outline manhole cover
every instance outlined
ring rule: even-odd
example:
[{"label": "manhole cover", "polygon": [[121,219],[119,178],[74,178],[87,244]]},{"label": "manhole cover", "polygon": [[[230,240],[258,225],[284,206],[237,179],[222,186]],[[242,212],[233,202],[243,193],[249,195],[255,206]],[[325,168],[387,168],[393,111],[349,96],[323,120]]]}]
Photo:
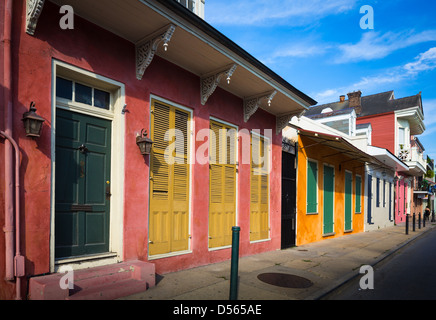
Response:
[{"label": "manhole cover", "polygon": [[257,278],[261,281],[267,283],[271,285],[288,288],[307,288],[313,285],[311,281],[305,278],[290,274],[278,273],[263,273],[259,274]]}]

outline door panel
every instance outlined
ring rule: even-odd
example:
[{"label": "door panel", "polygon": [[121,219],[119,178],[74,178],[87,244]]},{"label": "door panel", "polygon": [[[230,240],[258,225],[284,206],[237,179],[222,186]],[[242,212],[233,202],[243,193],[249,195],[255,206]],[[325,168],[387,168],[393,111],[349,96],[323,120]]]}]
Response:
[{"label": "door panel", "polygon": [[324,184],[323,193],[324,197],[323,214],[323,233],[325,234],[334,233],[334,168],[329,166],[324,165]]},{"label": "door panel", "polygon": [[106,182],[106,170],[107,164],[106,162],[107,158],[106,154],[90,153],[86,156],[85,167],[86,169],[84,178],[85,180],[85,187],[86,189],[84,203],[89,203],[96,204],[105,205],[106,195],[105,196],[106,183],[100,183],[102,182]]},{"label": "door panel", "polygon": [[91,227],[86,227],[86,244],[104,244],[105,240],[105,234],[106,216],[104,211],[102,212],[86,212],[85,215],[86,225]]},{"label": "door panel", "polygon": [[60,109],[56,110],[56,165],[55,198],[55,258],[61,258],[107,252],[109,251],[109,200],[106,196],[106,188],[110,182],[111,132],[111,121],[101,119]]}]

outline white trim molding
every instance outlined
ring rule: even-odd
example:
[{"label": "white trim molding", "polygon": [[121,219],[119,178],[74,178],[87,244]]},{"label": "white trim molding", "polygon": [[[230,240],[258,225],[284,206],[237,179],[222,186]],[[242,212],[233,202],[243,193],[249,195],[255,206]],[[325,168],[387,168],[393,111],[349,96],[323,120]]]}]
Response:
[{"label": "white trim molding", "polygon": [[[123,243],[124,213],[124,189],[125,157],[123,152],[111,152],[111,194],[110,209],[109,252],[102,254],[85,256],[59,260],[55,260],[55,209],[56,157],[56,109],[63,109],[112,121],[111,150],[125,150],[125,116],[122,112],[125,102],[125,85],[122,83],[52,58],[52,95],[51,161],[52,167],[51,176],[51,222],[50,245],[50,272],[57,272],[58,266],[67,264],[75,269],[73,270],[119,262],[123,260],[123,253],[124,247]],[[83,105],[74,101],[69,101],[56,97],[56,79],[57,75],[110,91],[111,95],[111,109],[103,110],[95,107]]]}]

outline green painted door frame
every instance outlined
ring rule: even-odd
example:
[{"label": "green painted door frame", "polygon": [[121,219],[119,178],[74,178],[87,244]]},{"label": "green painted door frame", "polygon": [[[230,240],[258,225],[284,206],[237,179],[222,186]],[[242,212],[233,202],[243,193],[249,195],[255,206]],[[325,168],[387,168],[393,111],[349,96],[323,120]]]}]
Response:
[{"label": "green painted door frame", "polygon": [[324,164],[324,169],[323,200],[323,234],[330,234],[334,232],[334,167],[329,166]]},{"label": "green painted door frame", "polygon": [[111,157],[111,121],[65,110],[57,109],[56,114],[56,157],[55,188],[55,259],[108,252],[109,248],[110,185]]}]

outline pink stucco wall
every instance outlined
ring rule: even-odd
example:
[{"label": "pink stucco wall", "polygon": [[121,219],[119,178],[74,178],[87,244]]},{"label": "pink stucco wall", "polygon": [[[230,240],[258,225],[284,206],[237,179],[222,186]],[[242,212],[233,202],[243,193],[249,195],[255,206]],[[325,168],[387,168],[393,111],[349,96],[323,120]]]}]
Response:
[{"label": "pink stucco wall", "polygon": [[[123,260],[147,260],[149,179],[149,158],[141,156],[135,142],[136,132],[149,126],[150,94],[161,97],[192,109],[196,133],[203,128],[209,128],[209,116],[221,119],[247,130],[273,128],[272,153],[273,168],[270,177],[270,241],[250,243],[249,236],[250,166],[240,163],[238,177],[238,221],[241,228],[240,255],[248,255],[280,248],[281,182],[281,135],[275,135],[275,117],[260,109],[246,124],[243,120],[243,100],[218,88],[205,106],[200,105],[199,77],[158,57],[154,59],[141,81],[136,80],[135,67],[135,49],[133,44],[77,17],[74,30],[62,30],[58,27],[60,10],[47,0],[39,20],[35,36],[25,34],[25,1],[14,1],[13,53],[14,89],[14,137],[21,148],[22,160],[21,167],[22,251],[26,258],[26,274],[34,275],[50,272],[51,182],[51,121],[52,59],[56,59],[115,80],[125,84],[127,103],[129,111],[126,115],[125,150],[116,150],[125,153],[125,170],[123,250]],[[208,251],[209,166],[196,164],[192,168],[193,181],[191,199],[192,253],[169,258],[153,260],[158,274],[230,259],[230,249]],[[41,138],[34,140],[25,137],[21,121],[22,114],[27,110],[31,101],[35,101],[38,114],[46,120]],[[13,286],[3,281],[3,265],[0,269],[0,285],[5,291],[0,290],[0,299],[9,299],[13,294]],[[4,217],[4,205],[0,204],[0,222]],[[3,238],[0,242],[0,257],[4,256]],[[4,182],[3,172],[0,176],[0,192]],[[3,144],[0,144],[0,156],[3,156]],[[197,142],[196,147],[204,143]]]},{"label": "pink stucco wall", "polygon": [[411,208],[408,208],[409,195],[410,189],[409,191],[408,184],[404,181],[404,177],[403,180],[401,180],[397,181],[396,188],[396,198],[395,219],[395,223],[399,223],[407,221],[406,220],[406,214],[411,214],[410,209]]}]

